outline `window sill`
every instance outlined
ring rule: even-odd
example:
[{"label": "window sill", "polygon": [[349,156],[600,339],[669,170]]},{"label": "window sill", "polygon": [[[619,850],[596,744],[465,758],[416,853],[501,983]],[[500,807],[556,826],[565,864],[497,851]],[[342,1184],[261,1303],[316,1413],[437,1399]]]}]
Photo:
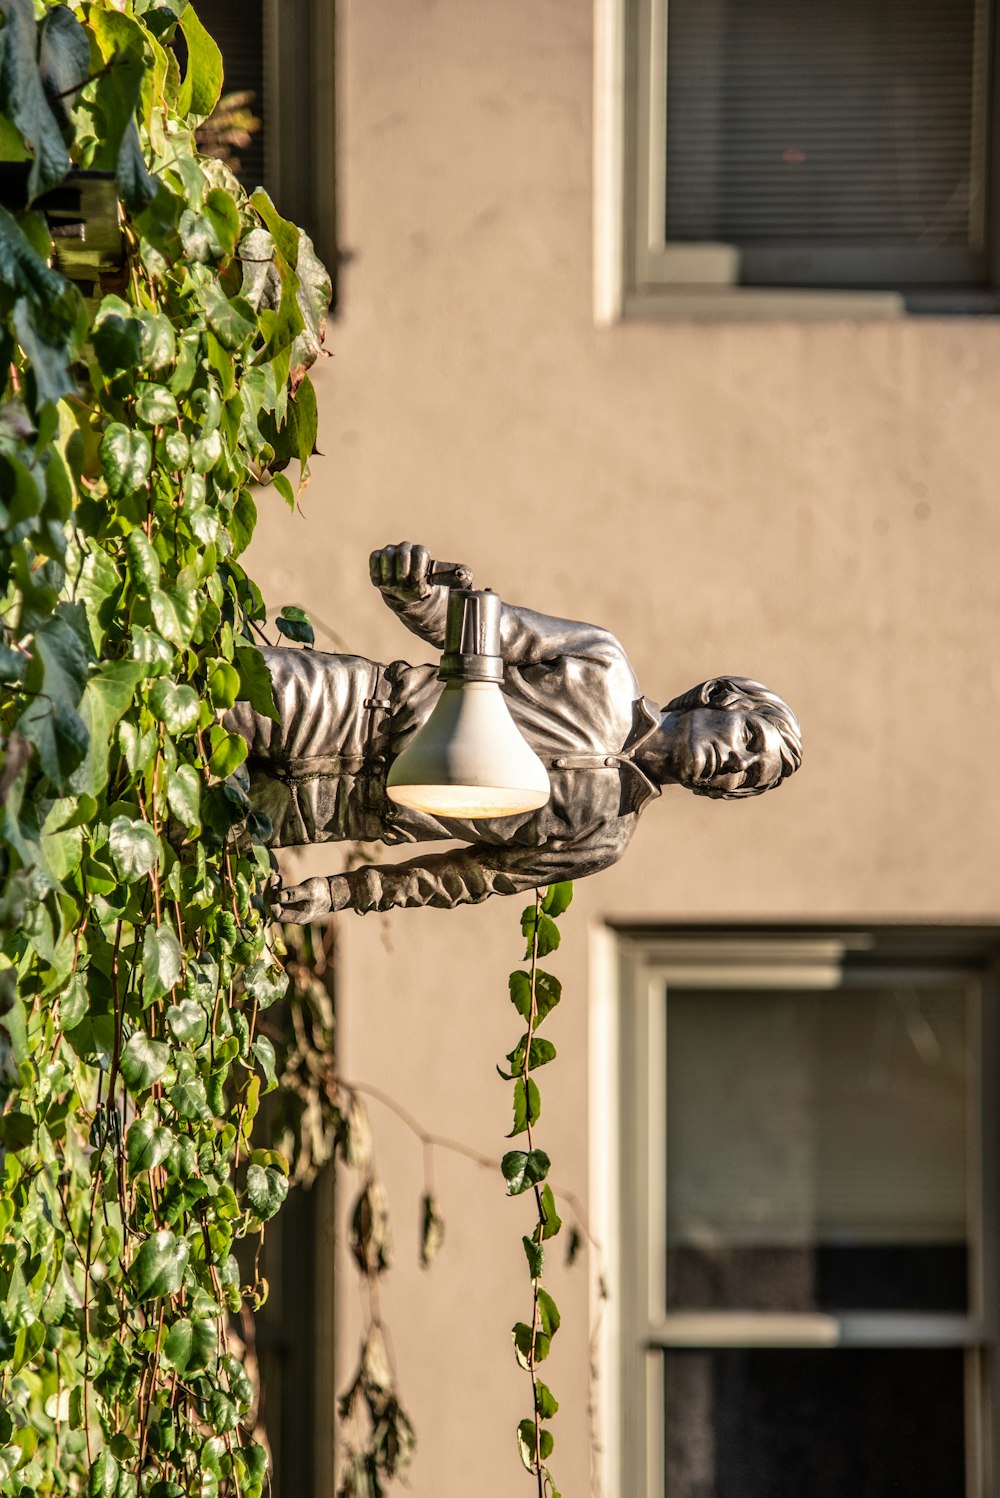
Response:
[{"label": "window sill", "polygon": [[623,309],[623,320],[808,321],[863,320],[887,320],[904,316],[907,310],[905,298],[898,292],[823,291],[693,285],[651,288],[627,293]]}]

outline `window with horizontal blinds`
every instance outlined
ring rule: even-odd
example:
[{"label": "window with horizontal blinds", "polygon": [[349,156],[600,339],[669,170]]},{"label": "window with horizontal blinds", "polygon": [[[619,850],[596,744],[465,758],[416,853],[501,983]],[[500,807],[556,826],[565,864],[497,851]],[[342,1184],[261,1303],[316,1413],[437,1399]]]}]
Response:
[{"label": "window with horizontal blinds", "polygon": [[265,182],[265,153],[264,26],[263,0],[241,0],[238,6],[230,0],[198,0],[198,15],[218,44],[223,57],[224,71],[223,94],[227,95],[248,93],[252,96],[247,107],[262,124],[247,143],[240,141],[232,145],[232,152],[238,162],[237,174],[248,191]]},{"label": "window with horizontal blinds", "polygon": [[988,150],[991,30],[988,0],[669,0],[666,18],[666,243],[724,243],[738,250],[739,284],[845,287],[970,286],[988,282]]}]

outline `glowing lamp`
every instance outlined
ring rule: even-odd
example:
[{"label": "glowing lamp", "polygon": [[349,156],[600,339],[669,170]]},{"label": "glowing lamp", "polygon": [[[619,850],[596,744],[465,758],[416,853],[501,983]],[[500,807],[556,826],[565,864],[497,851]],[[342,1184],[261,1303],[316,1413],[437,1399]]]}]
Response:
[{"label": "glowing lamp", "polygon": [[516,727],[500,689],[503,663],[500,654],[501,599],[493,592],[454,588],[449,594],[445,647],[438,679],[445,685],[429,718],[392,765],[387,780],[387,796],[401,806],[438,816],[465,819],[509,816],[538,809],[548,801],[550,790],[546,768]]}]

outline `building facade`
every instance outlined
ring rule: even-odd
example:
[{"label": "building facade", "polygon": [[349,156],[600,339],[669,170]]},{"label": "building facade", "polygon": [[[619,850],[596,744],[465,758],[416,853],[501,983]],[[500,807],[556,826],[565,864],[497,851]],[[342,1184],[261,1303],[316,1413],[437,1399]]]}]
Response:
[{"label": "building facade", "polygon": [[[321,648],[415,661],[427,658],[370,587],[368,552],[387,541],[417,540],[518,604],[607,626],[626,646],[644,692],[659,703],[712,674],[750,674],[783,693],[803,723],[804,767],[775,794],[729,805],[667,790],[618,866],[579,884],[552,964],[565,995],[546,1027],[560,1054],[544,1074],[539,1141],[593,1236],[572,1266],[554,1251],[547,1276],[564,1318],[547,1367],[559,1403],[551,1465],[563,1493],[625,1498],[908,1493],[965,1498],[993,1492],[995,1145],[993,971],[1000,903],[1000,811],[991,762],[999,738],[1000,325],[991,315],[987,208],[968,184],[988,142],[941,168],[969,211],[939,222],[933,181],[871,230],[877,274],[792,251],[763,272],[745,245],[773,230],[723,214],[677,241],[652,229],[664,187],[647,145],[664,120],[664,8],[603,1],[344,0],[337,10],[336,137],[312,143],[337,195],[339,310],[318,380],[321,456],[295,515],[266,492],[249,565],[270,603],[309,609]],[[530,1491],[513,1435],[531,1400],[509,1339],[531,1302],[520,1236],[531,1228],[526,1198],[506,1199],[502,1178],[441,1147],[432,1164],[446,1235],[433,1268],[418,1267],[422,1147],[393,1111],[371,1101],[376,1153],[395,1224],[396,1262],[381,1291],[401,1388],[419,1433],[410,1489],[418,1495]],[[427,1129],[499,1160],[509,1128],[509,1090],[494,1069],[518,1037],[505,980],[522,955],[519,898],[474,907],[338,916],[340,1072],[387,1094]],[[913,23],[961,96],[933,137],[979,141],[976,57],[991,18],[974,6],[966,54],[948,62],[930,5]],[[358,1299],[346,1261],[337,1270],[337,1344],[346,1375],[362,1330]],[[348,850],[329,845],[285,860],[295,877],[340,869]],[[900,80],[881,73],[843,112],[859,119]],[[853,173],[850,159],[801,209],[819,215]],[[781,182],[771,193],[793,237],[801,228]],[[791,170],[811,146],[778,131]],[[868,133],[888,162],[898,124]],[[827,240],[858,249],[838,219]]]}]

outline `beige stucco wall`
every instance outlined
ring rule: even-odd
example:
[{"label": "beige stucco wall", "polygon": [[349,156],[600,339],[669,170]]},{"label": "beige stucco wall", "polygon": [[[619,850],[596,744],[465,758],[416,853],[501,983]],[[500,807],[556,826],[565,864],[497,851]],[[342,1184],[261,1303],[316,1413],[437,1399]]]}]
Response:
[{"label": "beige stucco wall", "polygon": [[[558,1182],[586,1197],[588,928],[610,916],[655,919],[995,919],[1000,898],[1000,802],[989,783],[1000,733],[997,558],[1000,553],[1000,327],[994,320],[739,326],[629,323],[598,331],[592,321],[592,26],[587,0],[430,0],[422,5],[350,0],[341,9],[338,172],[344,246],[355,256],[343,274],[343,310],[319,379],[322,458],[296,517],[266,495],[251,561],[272,604],[301,603],[354,650],[382,657],[428,658],[381,605],[367,578],[368,551],[387,540],[418,539],[515,602],[609,626],[627,645],[645,691],[659,701],[713,673],[757,675],[790,698],[805,727],[806,766],[779,794],[735,806],[672,793],[651,809],[624,863],[578,888],[558,961],[568,998],[548,1024],[561,1056],[543,1082],[541,1137]],[[418,1496],[528,1491],[512,1432],[529,1403],[507,1334],[531,1304],[520,1240],[530,1209],[505,1199],[500,1178],[439,1151],[434,1174],[449,1233],[436,1267],[424,1275],[416,1266],[421,1149],[395,1117],[372,1103],[379,1162],[391,1193],[399,1260],[383,1291],[402,1386],[421,1436],[411,1487]],[[345,1076],[381,1086],[429,1127],[499,1158],[508,1124],[508,1091],[493,1066],[517,1037],[505,976],[519,958],[518,900],[458,911],[342,918],[341,1057]],[[553,1466],[567,1495],[588,1492],[588,1277],[594,1261],[551,1276],[566,1319],[549,1366],[561,1407]],[[345,1360],[357,1331],[357,1298],[346,1273],[341,1282]],[[299,861],[302,870],[335,868],[336,849]]]}]

